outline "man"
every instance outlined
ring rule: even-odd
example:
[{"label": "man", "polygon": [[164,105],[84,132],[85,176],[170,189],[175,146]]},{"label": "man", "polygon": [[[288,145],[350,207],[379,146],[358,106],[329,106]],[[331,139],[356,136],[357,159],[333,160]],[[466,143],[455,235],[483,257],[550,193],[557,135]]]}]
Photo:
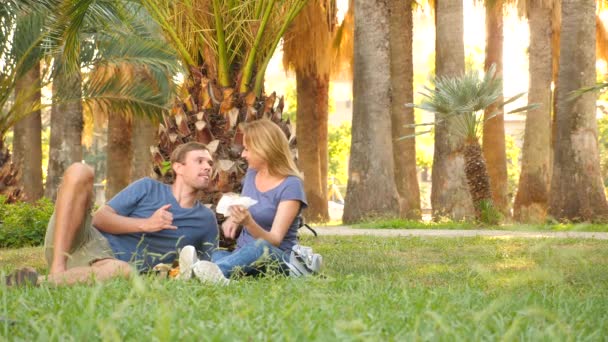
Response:
[{"label": "man", "polygon": [[140,271],[146,271],[158,263],[171,263],[175,258],[179,249],[187,245],[195,245],[201,252],[201,257],[209,260],[211,251],[217,247],[218,229],[214,213],[197,200],[198,191],[205,189],[209,184],[213,163],[211,155],[204,144],[192,142],[178,146],[170,157],[175,180],[170,186],[148,178],[143,178],[131,184],[102,207],[91,217],[89,210],[93,195],[93,169],[83,164],[74,164],[67,169],[58,192],[55,211],[49,222],[45,242],[45,255],[50,268],[49,276],[40,277],[32,268],[20,269],[6,278],[7,285],[38,284],[45,281],[51,284],[66,285],[94,280],[101,281],[120,276],[127,277],[132,273],[132,264]]}]

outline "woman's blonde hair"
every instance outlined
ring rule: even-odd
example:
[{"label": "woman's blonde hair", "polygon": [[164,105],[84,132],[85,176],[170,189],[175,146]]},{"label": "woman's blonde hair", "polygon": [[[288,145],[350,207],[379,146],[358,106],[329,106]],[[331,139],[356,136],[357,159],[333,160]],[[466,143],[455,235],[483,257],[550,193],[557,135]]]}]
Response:
[{"label": "woman's blonde hair", "polygon": [[243,124],[242,128],[247,148],[259,156],[267,162],[270,175],[287,177],[291,175],[302,179],[302,177],[296,166],[285,135],[277,125],[268,119],[262,119]]}]

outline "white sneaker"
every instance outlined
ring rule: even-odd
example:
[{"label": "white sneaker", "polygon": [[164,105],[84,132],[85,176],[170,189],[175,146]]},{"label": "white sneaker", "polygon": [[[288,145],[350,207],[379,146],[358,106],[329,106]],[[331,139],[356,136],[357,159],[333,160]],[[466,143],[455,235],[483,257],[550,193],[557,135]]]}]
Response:
[{"label": "white sneaker", "polygon": [[198,262],[197,253],[196,255],[196,250],[192,245],[188,245],[183,247],[179,255],[179,275],[175,278],[180,279],[187,280],[191,279],[192,275],[192,269],[194,264]]},{"label": "white sneaker", "polygon": [[209,261],[202,260],[195,263],[192,267],[194,274],[200,281],[213,284],[225,285],[229,285],[229,280],[225,277],[220,269],[216,264]]}]

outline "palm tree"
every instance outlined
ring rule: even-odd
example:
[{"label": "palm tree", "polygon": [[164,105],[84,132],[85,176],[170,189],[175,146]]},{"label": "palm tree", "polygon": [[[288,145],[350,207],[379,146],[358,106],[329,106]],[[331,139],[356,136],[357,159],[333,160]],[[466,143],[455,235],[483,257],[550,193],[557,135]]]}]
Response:
[{"label": "palm tree", "polygon": [[390,14],[388,3],[381,1],[355,1],[354,55],[353,106],[352,140],[349,164],[349,174],[343,219],[344,223],[352,223],[370,216],[388,216],[395,217],[399,215],[400,207],[399,198],[394,179],[390,107],[391,100],[390,95],[391,78],[390,73],[390,46],[384,42],[390,34],[389,19]]},{"label": "palm tree", "polygon": [[412,51],[413,29],[413,0],[391,0],[390,5],[391,89],[391,114],[393,146],[393,155],[395,171],[395,181],[400,198],[400,215],[405,218],[416,219],[421,219],[420,194],[416,166],[416,148],[415,139],[399,139],[403,136],[414,134],[414,128],[410,126],[415,122],[413,108],[403,108],[403,103],[409,103],[413,101],[413,60]]},{"label": "palm tree", "polygon": [[[97,78],[89,78],[77,88],[82,87],[82,94],[76,91],[62,94],[56,93],[53,100],[55,104],[81,102],[85,106],[99,106],[103,108],[125,110],[132,114],[160,117],[167,107],[168,89],[167,83],[171,81],[175,62],[172,53],[154,39],[143,37],[134,40],[131,33],[141,28],[141,25],[131,22],[130,8],[119,2],[62,2],[54,0],[42,1],[24,1],[5,2],[0,9],[10,19],[15,17],[15,13],[20,10],[47,14],[45,30],[34,42],[39,43],[44,40],[50,55],[55,57],[61,51],[61,67],[60,72],[64,72],[66,77],[71,77],[83,67],[90,69],[101,66],[124,65],[144,66],[154,82],[141,83],[139,79],[132,79],[113,77],[100,82]],[[2,77],[3,91],[0,104],[5,104],[18,79],[16,70],[24,64],[26,59],[4,58],[8,67],[3,69]],[[17,105],[4,106],[0,122],[0,137],[26,112],[16,111]],[[7,40],[12,34],[14,20],[3,20],[0,26],[2,30],[2,47],[11,46]],[[80,48],[88,42],[94,42],[95,48],[90,50],[89,58],[81,60],[88,64],[81,64]],[[80,124],[68,126],[82,129]],[[30,91],[37,91],[38,87],[31,87]],[[121,25],[128,21],[132,26]],[[80,131],[72,134],[80,136]],[[5,47],[1,51],[9,51]],[[77,117],[82,114],[77,111]]]},{"label": "palm tree", "polygon": [[[241,179],[247,166],[240,157],[242,138],[238,123],[266,116],[280,124],[283,105],[282,98],[278,103],[276,94],[265,95],[263,88],[264,74],[272,55],[289,26],[307,2],[306,0],[262,1],[249,0],[243,1],[221,0],[193,2],[189,1],[143,0],[142,2],[150,14],[162,29],[166,40],[176,51],[188,75],[169,114],[164,117],[160,125],[158,148],[154,151],[155,171],[160,175],[173,148],[181,142],[195,140],[208,144],[215,153],[217,169],[213,187],[202,200],[207,203],[216,203],[222,192],[239,192]],[[287,135],[291,136],[289,124],[281,124]]]},{"label": "palm tree", "polygon": [[553,3],[540,0],[530,0],[520,4],[521,14],[528,18],[530,29],[529,66],[529,80],[528,103],[535,103],[540,104],[538,108],[530,110],[526,116],[524,143],[522,151],[522,164],[518,188],[513,207],[513,213],[516,220],[527,222],[541,222],[545,219],[548,200],[552,166],[551,161],[552,150],[551,146],[552,96],[551,85],[553,78],[553,58],[554,54],[552,40],[553,35],[552,22]]},{"label": "palm tree", "polygon": [[[491,186],[494,204],[504,215],[508,215],[509,211],[506,151],[504,119],[504,115],[495,115],[498,109],[494,106],[490,106],[485,112],[486,118],[490,116],[494,115],[493,119],[484,121],[482,138],[483,154],[486,161],[487,161],[488,173],[491,180]],[[486,71],[493,65],[495,65],[497,74],[501,77],[503,66],[503,9],[508,0],[485,0],[486,18],[486,37],[485,58],[484,67]],[[499,95],[498,103],[502,101],[502,95]]]},{"label": "palm tree", "polygon": [[[438,122],[435,128],[435,143],[432,172],[432,178],[431,201],[434,220],[446,215],[453,219],[460,220],[474,215],[474,206],[466,185],[466,178],[463,167],[464,163],[464,157],[461,151],[463,142],[453,138],[456,134],[450,131],[451,124],[448,120]],[[436,61],[436,77],[454,77],[462,75],[465,71],[463,34],[464,30],[463,17],[463,4],[461,0],[437,0],[435,4],[436,26]]]},{"label": "palm tree", "polygon": [[595,82],[595,62],[596,58],[595,43],[595,0],[563,0],[561,6],[561,23],[559,69],[556,95],[557,99],[555,151],[548,212],[556,219],[573,221],[592,220],[606,220],[608,216],[608,206],[600,174],[597,138],[597,126],[595,116],[595,107],[596,94],[587,92],[573,98],[570,92],[586,87],[592,86]]},{"label": "palm tree", "polygon": [[[502,80],[496,76],[493,65],[481,80],[477,72],[469,72],[459,77],[437,77],[434,89],[425,88],[426,91],[422,94],[425,98],[417,107],[436,114],[435,126],[446,122],[453,135],[448,138],[457,141],[463,141],[464,168],[469,192],[474,204],[477,218],[486,223],[495,223],[499,217],[496,214],[493,203],[489,177],[479,141],[479,134],[485,120],[491,120],[497,115],[505,104],[516,100],[521,94],[511,98],[503,103],[499,102],[502,97]],[[484,120],[480,113],[492,106],[498,109],[495,113]],[[511,113],[525,110],[529,107],[514,109]]]},{"label": "palm tree", "polygon": [[304,186],[309,206],[305,213],[306,221],[324,222],[329,220],[327,196],[328,147],[329,83],[331,63],[331,44],[336,25],[336,9],[335,0],[327,1],[313,0],[308,3],[294,21],[292,27],[284,37],[283,54],[284,65],[288,68],[295,69],[297,85],[297,98],[296,135],[298,139],[298,164],[304,175]]},{"label": "palm tree", "polygon": [[[35,135],[28,134],[40,123],[40,87],[30,87],[40,82],[40,69],[38,64],[40,53],[40,40],[42,16],[32,12],[22,12],[14,2],[8,1],[0,4],[0,59],[4,63],[0,75],[0,193],[7,195],[7,201],[13,201],[24,198],[35,200],[40,196],[42,175],[41,170],[37,170],[35,158],[40,149],[33,146],[31,153],[25,153],[25,147],[30,139],[36,139]],[[13,164],[10,154],[4,144],[4,138],[8,130],[32,113],[36,113],[37,117],[29,122],[22,122],[15,136],[15,142],[17,146],[24,147],[17,154],[17,165]],[[31,182],[23,191],[19,184],[20,168],[25,170],[25,177],[31,177]],[[14,91],[14,101],[10,100]]]}]

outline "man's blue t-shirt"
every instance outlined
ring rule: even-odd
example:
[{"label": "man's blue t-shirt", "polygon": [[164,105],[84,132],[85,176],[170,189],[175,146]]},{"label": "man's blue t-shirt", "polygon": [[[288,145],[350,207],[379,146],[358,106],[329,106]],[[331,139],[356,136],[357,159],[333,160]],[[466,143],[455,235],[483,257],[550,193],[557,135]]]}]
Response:
[{"label": "man's blue t-shirt", "polygon": [[197,201],[192,208],[181,208],[171,190],[171,186],[148,178],[142,178],[121,191],[107,203],[112,208],[120,215],[135,218],[149,218],[157,210],[164,205],[171,204],[169,210],[173,215],[173,225],[178,227],[174,230],[167,229],[151,233],[114,234],[101,232],[107,239],[117,259],[135,264],[139,271],[146,271],[159,263],[172,263],[176,257],[179,249],[187,245],[192,245],[196,247],[202,259],[209,260],[211,253],[217,246],[219,233],[216,218],[212,211]]},{"label": "man's blue t-shirt", "polygon": [[[243,189],[240,196],[246,196],[258,201],[255,205],[251,206],[249,210],[254,221],[264,229],[270,231],[280,202],[288,200],[297,200],[301,202],[300,212],[307,207],[307,203],[302,182],[300,178],[293,176],[289,176],[276,187],[265,192],[259,192],[255,185],[255,179],[257,171],[249,168],[243,182]],[[291,250],[292,246],[297,243],[297,231],[302,221],[298,215],[291,224],[279,248],[285,251]],[[256,240],[245,228],[238,237],[237,242],[237,249]]]}]

